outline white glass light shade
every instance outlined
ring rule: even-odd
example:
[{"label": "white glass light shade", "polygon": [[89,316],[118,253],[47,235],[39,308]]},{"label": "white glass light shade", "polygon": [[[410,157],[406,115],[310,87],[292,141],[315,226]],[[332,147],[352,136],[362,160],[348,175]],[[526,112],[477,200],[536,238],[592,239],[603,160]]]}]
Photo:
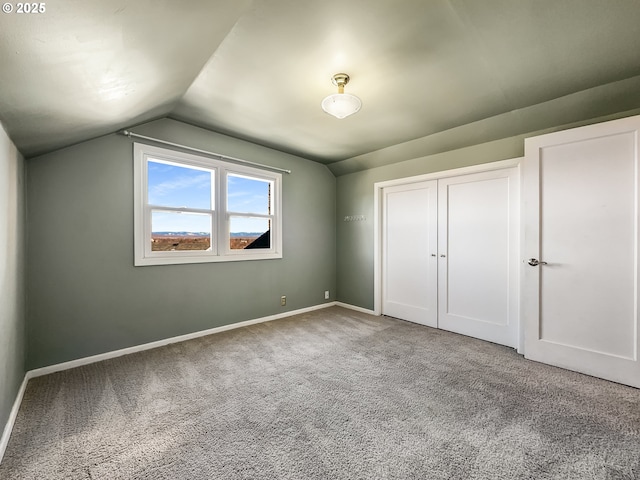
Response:
[{"label": "white glass light shade", "polygon": [[360,99],[356,96],[344,93],[337,93],[339,94],[328,95],[322,102],[322,108],[325,112],[338,118],[338,119],[342,119],[359,111],[362,104]]}]

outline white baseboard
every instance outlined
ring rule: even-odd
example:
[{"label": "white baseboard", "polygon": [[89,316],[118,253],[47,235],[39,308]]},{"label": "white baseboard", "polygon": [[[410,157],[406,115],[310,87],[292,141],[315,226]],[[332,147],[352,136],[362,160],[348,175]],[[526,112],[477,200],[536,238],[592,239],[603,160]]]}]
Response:
[{"label": "white baseboard", "polygon": [[353,310],[363,313],[369,314],[372,315],[379,316],[375,311],[367,309],[353,305],[347,304],[340,302],[334,302],[334,305]]},{"label": "white baseboard", "polygon": [[334,301],[323,304],[250,320],[244,321],[173,337],[100,354],[39,368],[29,371],[31,378],[37,377],[86,365],[101,361],[168,345],[230,330],[284,318],[325,308],[336,305]]},{"label": "white baseboard", "polygon": [[336,301],[310,307],[231,324],[191,333],[104,353],[31,370],[26,373],[0,440],[0,463],[1,463],[21,404],[28,380],[37,377],[78,367],[109,359],[185,341],[234,329],[284,318],[334,306],[338,306],[374,315],[373,311]]},{"label": "white baseboard", "polygon": [[29,377],[29,372],[27,372],[18,391],[17,395],[4,428],[0,442],[0,463],[1,463],[9,441],[24,394]]}]

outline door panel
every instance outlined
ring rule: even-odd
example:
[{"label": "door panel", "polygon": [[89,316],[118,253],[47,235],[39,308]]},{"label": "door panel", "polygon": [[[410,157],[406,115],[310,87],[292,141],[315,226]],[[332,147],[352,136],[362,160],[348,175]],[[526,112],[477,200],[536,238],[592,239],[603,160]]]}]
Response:
[{"label": "door panel", "polygon": [[546,263],[533,267],[525,264],[523,294],[525,318],[525,354],[528,358],[627,384],[640,387],[640,365],[637,354],[639,328],[637,305],[638,164],[637,151],[637,138],[640,121],[635,117],[527,139],[524,166],[525,206],[525,253]]},{"label": "door panel", "polygon": [[518,347],[518,204],[518,168],[507,169],[439,180],[439,319],[438,324],[440,328],[513,347]]},{"label": "door panel", "polygon": [[437,259],[435,255],[437,251],[437,181],[430,181],[391,187],[383,189],[383,255],[382,266],[383,270],[382,301],[383,314],[433,327],[437,327]]}]

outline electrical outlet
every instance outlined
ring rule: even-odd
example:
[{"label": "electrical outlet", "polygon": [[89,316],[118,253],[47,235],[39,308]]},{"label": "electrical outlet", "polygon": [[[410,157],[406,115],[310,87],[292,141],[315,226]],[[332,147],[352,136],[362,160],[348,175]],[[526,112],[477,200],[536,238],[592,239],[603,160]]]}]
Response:
[{"label": "electrical outlet", "polygon": [[330,297],[330,293],[328,290],[324,292],[324,297],[327,301]]},{"label": "electrical outlet", "polygon": [[286,306],[286,296],[281,296],[281,306]]}]

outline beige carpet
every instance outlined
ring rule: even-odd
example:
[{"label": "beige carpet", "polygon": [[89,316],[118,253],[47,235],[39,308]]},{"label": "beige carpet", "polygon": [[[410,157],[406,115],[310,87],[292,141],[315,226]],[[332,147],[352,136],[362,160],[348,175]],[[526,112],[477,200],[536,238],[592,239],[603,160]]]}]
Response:
[{"label": "beige carpet", "polygon": [[0,472],[1,479],[449,479],[640,479],[640,390],[635,389],[524,360],[511,349],[405,322],[334,307],[307,314],[239,329],[30,380]]}]

